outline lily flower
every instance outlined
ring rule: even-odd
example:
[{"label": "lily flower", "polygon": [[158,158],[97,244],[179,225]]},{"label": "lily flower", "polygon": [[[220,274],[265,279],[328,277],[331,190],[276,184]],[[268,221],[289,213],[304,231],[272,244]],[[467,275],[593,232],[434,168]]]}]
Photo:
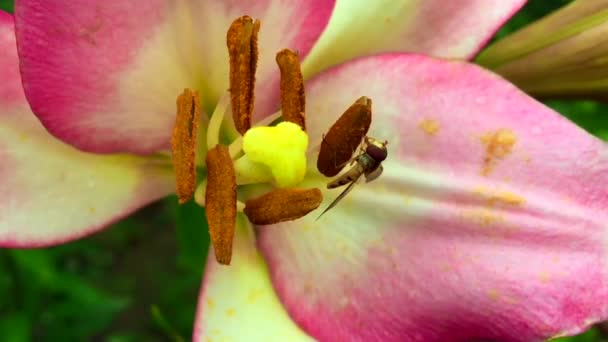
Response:
[{"label": "lily flower", "polygon": [[[207,187],[198,186],[197,201],[216,206],[217,220],[209,220],[225,229],[223,216],[234,217],[232,187],[239,178],[270,179],[281,185],[281,176],[297,174],[284,184],[289,192],[295,182],[308,188],[323,188],[328,180],[312,168],[289,162],[286,172],[276,170],[268,151],[300,157],[308,144],[314,161],[323,135],[358,96],[372,98],[374,111],[369,135],[390,141],[389,157],[379,180],[360,186],[318,222],[309,214],[295,221],[254,228],[240,215],[229,267],[209,258],[196,323],[194,340],[441,340],[499,339],[524,341],[577,332],[606,315],[605,222],[608,197],[602,186],[608,177],[605,145],[496,76],[471,64],[400,53],[406,50],[452,57],[470,57],[521,2],[469,2],[448,9],[444,2],[403,2],[399,9],[381,1],[390,11],[385,23],[405,28],[387,32],[364,21],[353,23],[344,8],[351,8],[339,1],[330,21],[333,2],[269,2],[247,6],[247,3],[149,1],[142,3],[20,1],[16,3],[16,32],[24,91],[34,112],[51,135],[90,153],[131,153],[163,173],[150,189],[169,194],[167,178],[177,177],[177,190],[185,201],[194,190],[196,167],[209,167]],[[277,108],[279,95],[293,94],[293,85],[280,93],[278,72],[269,57],[286,46],[306,57],[329,19],[329,25],[317,46],[334,52],[310,52],[312,63],[304,60],[304,77],[355,56],[334,33],[335,43],[322,45],[331,32],[344,32],[355,24],[368,28],[344,37],[380,40],[363,53],[396,52],[351,60],[313,77],[307,82],[305,127],[282,142],[275,138],[289,131],[249,128]],[[220,179],[220,183],[211,182],[212,177],[230,175],[231,149],[217,148],[222,117],[231,110],[238,133],[254,132],[253,144],[243,141],[244,159],[234,164],[235,179]],[[49,244],[89,233],[88,226],[76,225],[41,236],[34,226],[26,229],[3,225],[7,235],[19,241],[19,246]],[[224,33],[234,18],[246,13],[261,20],[258,86],[253,88],[257,24],[247,20],[236,36],[238,51],[229,55],[224,47]],[[1,24],[8,42],[2,52],[13,95],[20,94],[10,19]],[[432,43],[415,23],[436,23],[446,38],[436,34]],[[241,187],[240,195],[249,199],[268,186]],[[403,12],[415,16],[410,25],[394,24]],[[5,146],[19,146],[19,135],[9,135]],[[27,109],[21,96],[18,116],[27,117]],[[369,6],[353,18],[372,18]],[[74,185],[66,182],[61,195],[73,194]],[[263,139],[272,139],[278,145],[264,148]],[[224,137],[236,137],[235,131],[224,127]],[[285,202],[285,207],[301,208],[301,202]],[[173,101],[179,95],[177,121]],[[466,44],[449,45],[465,36]],[[324,199],[338,194],[324,190]],[[12,215],[25,221],[23,211]],[[9,194],[23,189],[22,181]],[[230,107],[226,90],[230,79]],[[489,13],[468,18],[467,13]],[[203,112],[214,113],[207,121]]]}]

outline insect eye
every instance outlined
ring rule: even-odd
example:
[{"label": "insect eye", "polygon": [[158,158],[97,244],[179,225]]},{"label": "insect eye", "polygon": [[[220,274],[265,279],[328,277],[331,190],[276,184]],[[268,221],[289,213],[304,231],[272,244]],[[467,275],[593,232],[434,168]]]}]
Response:
[{"label": "insect eye", "polygon": [[366,153],[370,156],[375,160],[379,162],[380,162],[386,159],[387,155],[387,150],[377,146],[373,145],[368,145],[366,148]]}]

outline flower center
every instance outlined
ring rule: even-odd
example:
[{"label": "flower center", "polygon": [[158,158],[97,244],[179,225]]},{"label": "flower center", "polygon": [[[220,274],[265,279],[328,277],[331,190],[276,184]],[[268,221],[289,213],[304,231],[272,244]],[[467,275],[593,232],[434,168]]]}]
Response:
[{"label": "flower center", "polygon": [[[201,144],[197,139],[199,135],[200,105],[197,92],[187,89],[177,98],[177,117],[172,139],[172,151],[179,202],[184,203],[194,196],[197,203],[205,206],[212,244],[218,263],[230,264],[237,212],[243,212],[252,223],[260,225],[269,224],[300,218],[318,207],[323,199],[319,189],[292,189],[304,179],[306,171],[306,151],[308,147],[308,136],[305,131],[305,109],[304,86],[297,53],[286,49],[279,52],[276,59],[281,73],[280,93],[283,122],[273,127],[265,126],[276,120],[280,115],[272,115],[252,128],[251,117],[253,112],[255,76],[258,55],[257,36],[260,26],[260,22],[244,15],[233,22],[227,33],[227,45],[230,58],[229,93],[221,98],[209,120],[206,131],[206,144]],[[273,183],[280,188],[256,198],[251,198],[242,203],[237,200],[237,184],[249,184],[254,183]],[[219,138],[222,124],[233,124],[235,129],[242,135],[229,146],[222,145]],[[206,153],[207,178],[195,188],[197,155]],[[224,118],[232,111],[232,121],[225,122]]]}]

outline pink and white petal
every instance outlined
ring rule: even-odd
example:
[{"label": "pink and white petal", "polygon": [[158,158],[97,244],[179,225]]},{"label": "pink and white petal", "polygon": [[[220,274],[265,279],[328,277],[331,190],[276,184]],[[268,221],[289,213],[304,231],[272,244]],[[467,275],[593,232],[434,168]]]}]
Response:
[{"label": "pink and white petal", "polygon": [[217,264],[213,251],[209,252],[202,289],[200,294],[193,336],[195,342],[212,341],[312,341],[289,317],[276,296],[269,278],[266,264],[254,245],[253,237],[249,227],[243,220],[237,229],[233,249],[232,264],[228,266]]},{"label": "pink and white petal", "polygon": [[500,27],[507,20],[522,7],[526,0],[474,0],[454,1],[432,0],[385,0],[377,1],[341,0],[337,4],[327,28],[303,65],[305,76],[311,76],[329,67],[360,56],[389,52],[414,52],[440,57],[464,59],[472,58]]},{"label": "pink and white petal", "polygon": [[275,59],[276,52],[286,48],[298,51],[301,59],[307,55],[327,25],[335,4],[335,0],[266,0],[260,1],[238,0],[195,0],[192,11],[196,18],[196,29],[200,33],[203,64],[203,77],[209,87],[207,90],[210,102],[216,102],[228,87],[228,53],[226,45],[226,31],[234,19],[246,14],[261,21],[259,36],[259,57],[258,61],[254,117],[256,121],[269,114],[278,110],[279,88],[279,72]]},{"label": "pink and white petal", "polygon": [[59,0],[17,0],[15,4],[16,28],[23,81],[26,95],[34,112],[53,135],[83,150],[101,153],[128,152],[147,154],[168,148],[175,117],[175,98],[185,87],[195,88],[201,84],[201,67],[196,46],[192,41],[198,32],[194,31],[192,14],[184,1],[157,0],[117,1],[75,0],[67,2]]},{"label": "pink and white petal", "polygon": [[170,162],[124,155],[102,156],[81,152],[53,138],[42,126],[30,110],[21,87],[12,18],[5,13],[0,12],[0,125],[0,194],[2,200],[0,207],[0,247],[37,247],[57,244],[78,238],[96,231],[141,207],[173,191],[174,183]]},{"label": "pink and white petal", "polygon": [[[606,145],[497,76],[473,65],[455,61],[436,60],[422,56],[397,54],[362,58],[325,72],[308,82],[308,131],[320,142],[320,135],[350,103],[362,95],[372,98],[374,115],[369,135],[389,142],[389,155],[384,164],[384,174],[372,183],[358,185],[341,203],[316,222],[314,214],[292,223],[259,228],[259,245],[268,262],[273,283],[291,318],[310,335],[322,341],[469,341],[473,340],[536,341],[553,336],[580,332],[592,323],[608,317],[607,225],[608,219],[608,152]],[[326,204],[339,194],[339,189],[325,194]],[[316,175],[317,186],[328,180]]]}]

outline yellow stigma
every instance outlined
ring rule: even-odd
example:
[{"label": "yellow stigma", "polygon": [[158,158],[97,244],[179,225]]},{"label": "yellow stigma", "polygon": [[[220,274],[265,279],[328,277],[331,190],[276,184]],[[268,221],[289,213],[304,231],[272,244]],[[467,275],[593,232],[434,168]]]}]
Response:
[{"label": "yellow stigma", "polygon": [[306,172],[306,152],[308,145],[308,136],[299,125],[291,122],[282,122],[276,126],[270,127],[266,126],[254,127],[248,130],[243,138],[243,150],[246,156],[250,161],[262,164],[268,167],[271,171],[272,175],[279,187],[291,187],[296,185],[302,181]]}]

